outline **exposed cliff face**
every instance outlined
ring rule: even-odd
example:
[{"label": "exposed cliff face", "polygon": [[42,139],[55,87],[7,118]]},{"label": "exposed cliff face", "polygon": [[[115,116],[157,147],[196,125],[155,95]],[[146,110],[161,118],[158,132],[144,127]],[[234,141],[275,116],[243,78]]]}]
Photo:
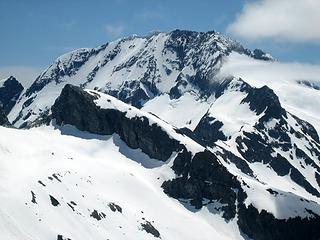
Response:
[{"label": "exposed cliff face", "polygon": [[[222,212],[225,219],[230,220],[236,216],[236,210],[238,198],[238,194],[244,194],[236,177],[229,173],[227,169],[219,162],[217,157],[212,153],[206,150],[206,151],[197,153],[192,157],[191,153],[184,149],[178,155],[175,159],[172,168],[178,177],[172,180],[163,183],[162,188],[163,186],[165,192],[170,196],[179,199],[189,199],[191,204],[197,209],[199,209],[208,204],[221,204],[221,207],[217,207],[217,211]],[[241,199],[242,202],[245,199]]]},{"label": "exposed cliff face", "polygon": [[[93,95],[86,92],[79,87],[70,85],[66,85],[62,91],[61,94],[52,107],[52,116],[56,121],[57,124],[70,124],[76,126],[79,130],[86,131],[93,133],[105,135],[118,134],[125,143],[130,147],[134,149],[139,148],[150,157],[163,161],[165,161],[170,157],[172,153],[178,149],[179,145],[178,141],[169,137],[167,133],[159,126],[155,123],[151,123],[147,117],[136,115],[131,118],[127,116],[127,112],[123,112],[116,109],[104,109],[96,105],[94,101],[99,96],[96,92]],[[113,101],[109,99],[110,103]]]}]

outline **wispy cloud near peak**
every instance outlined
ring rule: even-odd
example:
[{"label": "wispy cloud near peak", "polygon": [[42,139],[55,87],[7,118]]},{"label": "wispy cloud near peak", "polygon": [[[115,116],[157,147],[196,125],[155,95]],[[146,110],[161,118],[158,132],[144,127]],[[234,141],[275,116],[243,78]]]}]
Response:
[{"label": "wispy cloud near peak", "polygon": [[124,31],[125,28],[123,24],[107,24],[105,27],[106,32],[108,36],[109,37],[113,39],[120,37],[123,35]]},{"label": "wispy cloud near peak", "polygon": [[261,39],[272,39],[290,42],[320,42],[320,28],[316,26],[320,21],[320,16],[319,12],[320,8],[320,0],[260,0],[258,1],[250,1],[244,6],[240,14],[233,23],[228,26],[228,31],[235,35],[254,40]]}]

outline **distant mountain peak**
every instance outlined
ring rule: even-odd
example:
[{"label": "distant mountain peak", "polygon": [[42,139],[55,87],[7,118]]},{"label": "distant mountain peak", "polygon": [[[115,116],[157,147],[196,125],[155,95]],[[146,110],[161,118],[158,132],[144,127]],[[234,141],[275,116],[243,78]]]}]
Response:
[{"label": "distant mountain peak", "polygon": [[9,76],[9,77],[0,81],[0,103],[2,104],[5,114],[9,113],[16,103],[21,94],[24,89],[20,82],[14,77],[13,76]]}]

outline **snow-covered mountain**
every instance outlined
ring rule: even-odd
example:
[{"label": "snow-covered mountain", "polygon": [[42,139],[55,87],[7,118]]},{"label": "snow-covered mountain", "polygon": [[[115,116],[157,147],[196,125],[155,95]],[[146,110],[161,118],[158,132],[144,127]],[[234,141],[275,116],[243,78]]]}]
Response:
[{"label": "snow-covered mountain", "polygon": [[[8,239],[225,239],[302,239],[306,236],[310,239],[320,239],[320,114],[317,104],[320,98],[317,79],[304,80],[291,78],[273,80],[247,74],[243,69],[243,62],[250,66],[278,67],[282,64],[260,50],[250,50],[216,32],[203,33],[176,30],[169,33],[157,33],[147,37],[133,37],[121,39],[94,49],[80,49],[61,56],[39,76],[29,88],[20,91],[20,96],[7,116],[14,127],[26,129],[0,128],[1,136],[9,136],[0,139],[1,205],[0,232]],[[302,95],[307,107],[296,99]],[[4,122],[8,123],[3,113]]]},{"label": "snow-covered mountain", "polygon": [[177,30],[170,33],[159,33],[146,37],[131,37],[118,40],[93,49],[79,49],[58,58],[49,68],[45,70],[25,92],[9,116],[10,120],[17,126],[24,126],[35,119],[42,113],[49,109],[65,84],[68,83],[110,94],[125,102],[140,108],[150,100],[164,101],[155,97],[162,95],[167,96],[171,99],[177,99],[183,95],[194,104],[212,95],[214,88],[215,77],[222,64],[223,57],[235,52],[261,59],[273,59],[258,49],[252,52],[239,44],[215,32],[201,33]]}]

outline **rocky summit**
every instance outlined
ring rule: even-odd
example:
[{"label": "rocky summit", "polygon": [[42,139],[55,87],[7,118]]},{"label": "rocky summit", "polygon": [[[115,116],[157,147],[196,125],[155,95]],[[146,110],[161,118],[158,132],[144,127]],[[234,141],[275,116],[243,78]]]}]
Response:
[{"label": "rocky summit", "polygon": [[2,81],[0,87],[0,126],[0,151],[0,201],[2,205],[0,212],[0,232],[9,239],[204,239],[247,239],[264,240],[320,238],[320,117],[317,105],[311,104],[306,107],[290,97],[294,91],[304,95],[304,102],[311,103],[315,96],[320,98],[319,90],[295,79],[282,82],[235,75],[227,68],[245,61],[253,65],[271,66],[279,63],[269,54],[259,49],[251,50],[215,31],[201,32],[175,30],[171,32],[159,32],[144,37],[134,36],[120,39],[95,48],[79,49],[62,55],[25,88],[14,77]]}]

